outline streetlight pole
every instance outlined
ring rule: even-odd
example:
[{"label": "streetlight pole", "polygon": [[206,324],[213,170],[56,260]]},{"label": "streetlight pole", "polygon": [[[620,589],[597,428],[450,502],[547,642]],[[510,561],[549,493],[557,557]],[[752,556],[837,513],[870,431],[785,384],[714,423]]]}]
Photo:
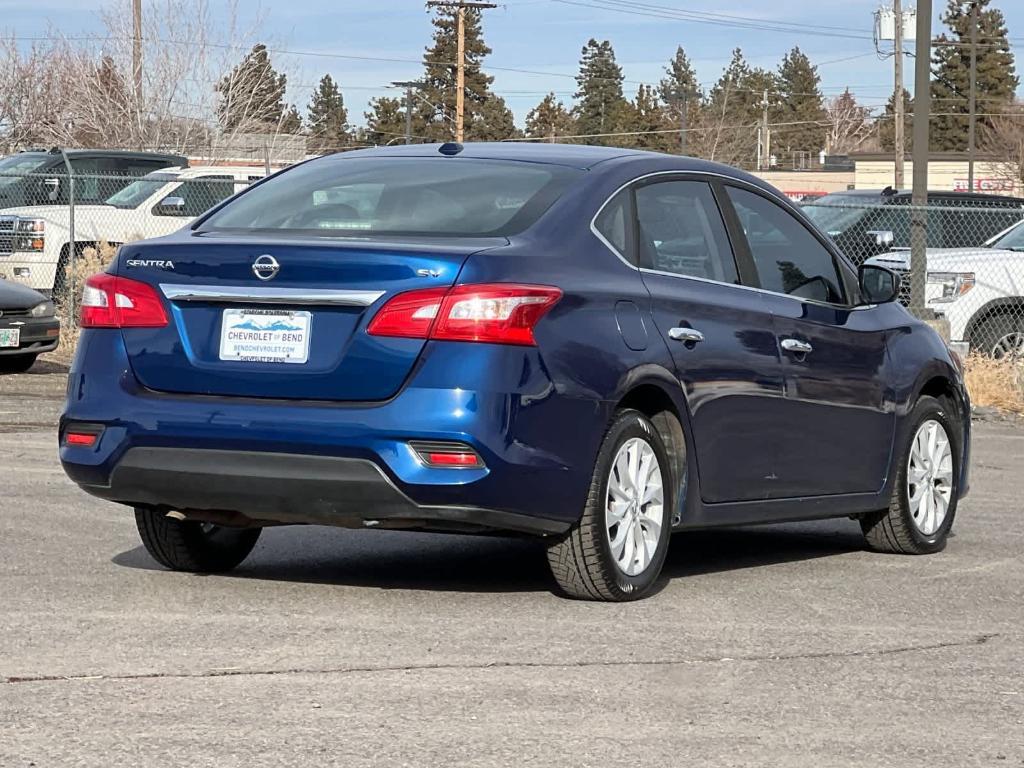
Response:
[{"label": "streetlight pole", "polygon": [[898,190],[904,188],[905,125],[903,90],[903,44],[904,40],[903,29],[903,17],[901,0],[893,0],[893,11],[895,19],[894,48],[894,153],[895,168],[894,177],[894,188]]}]

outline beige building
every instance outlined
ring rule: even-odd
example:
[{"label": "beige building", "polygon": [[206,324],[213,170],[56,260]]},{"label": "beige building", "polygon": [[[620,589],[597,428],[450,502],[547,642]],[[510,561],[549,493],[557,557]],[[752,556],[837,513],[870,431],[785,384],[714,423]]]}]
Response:
[{"label": "beige building", "polygon": [[[1018,164],[989,155],[978,154],[975,162],[974,181],[974,191],[998,194],[1013,195],[1022,193]],[[968,161],[962,153],[932,153],[929,157],[928,189],[936,191],[969,191]],[[856,189],[881,189],[894,184],[894,160],[890,154],[867,153],[851,155],[855,163],[854,184]],[[909,159],[905,162],[904,189],[910,189],[912,185],[913,164]]]}]

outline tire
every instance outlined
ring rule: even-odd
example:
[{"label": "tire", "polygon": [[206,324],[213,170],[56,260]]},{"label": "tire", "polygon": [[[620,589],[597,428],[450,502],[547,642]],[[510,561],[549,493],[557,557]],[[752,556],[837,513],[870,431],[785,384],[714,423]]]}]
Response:
[{"label": "tire", "polygon": [[[547,555],[552,573],[562,593],[573,598],[604,601],[627,601],[644,597],[652,590],[661,572],[671,537],[671,523],[675,497],[670,460],[663,441],[649,420],[637,410],[622,410],[616,417],[606,433],[596,461],[588,496],[581,518],[567,533],[549,545]],[[639,506],[622,500],[623,487],[615,480],[627,466],[630,455],[637,455],[637,474],[650,477],[649,491],[655,493],[655,474],[661,484],[661,524],[655,532],[656,498]],[[621,514],[623,521],[611,530],[606,524],[606,507],[610,508],[613,497],[616,514]],[[639,530],[641,554],[629,532]],[[613,553],[613,536],[623,542],[618,546],[619,559]],[[646,565],[631,574],[627,569],[636,568],[646,560]],[[648,458],[652,453],[658,467],[652,467]],[[617,459],[627,462],[616,467]],[[648,472],[641,470],[647,461]],[[630,523],[637,519],[639,528]],[[615,488],[619,496],[611,496]]]},{"label": "tire", "polygon": [[24,373],[30,369],[35,362],[37,356],[34,354],[24,354],[22,355],[6,356],[0,357],[0,374]]},{"label": "tire", "polygon": [[160,564],[171,570],[208,573],[226,572],[236,567],[247,557],[254,547],[261,533],[262,528],[234,528],[212,525],[194,521],[183,521],[172,518],[160,511],[146,508],[136,508],[135,513],[137,527],[142,541],[148,553]]},{"label": "tire", "polygon": [[972,331],[971,348],[981,351],[987,356],[999,359],[1006,357],[1024,357],[1024,318],[1006,314],[988,316]]},{"label": "tire", "polygon": [[[859,522],[869,547],[875,551],[904,554],[932,554],[944,549],[955,518],[959,485],[962,434],[954,412],[948,403],[928,396],[921,396],[910,416],[911,427],[898,454],[894,488],[889,508],[863,516]],[[916,508],[911,501],[911,455],[922,428],[930,424],[937,424],[942,427],[949,445],[949,480],[936,481],[934,487],[938,491],[948,486],[948,500],[944,515],[938,523],[937,515],[933,520],[934,528],[926,524],[929,519],[927,503],[936,498],[925,478],[914,484],[915,496],[920,489],[922,500]]]}]

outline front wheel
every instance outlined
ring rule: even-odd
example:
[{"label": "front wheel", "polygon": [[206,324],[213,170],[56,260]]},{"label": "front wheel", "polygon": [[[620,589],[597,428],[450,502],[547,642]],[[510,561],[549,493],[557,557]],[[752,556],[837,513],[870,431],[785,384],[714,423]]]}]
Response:
[{"label": "front wheel", "polygon": [[148,553],[158,562],[171,570],[212,573],[229,571],[241,563],[253,549],[261,533],[261,528],[233,528],[194,521],[174,519],[159,511],[147,508],[136,508],[135,513],[137,527],[142,541]]},{"label": "front wheel", "polygon": [[598,455],[586,504],[580,520],[564,535],[548,547],[548,561],[556,582],[565,594],[574,598],[609,601],[623,601],[641,598],[651,591],[662,569],[669,543],[674,494],[670,461],[664,444],[651,422],[642,414],[633,410],[625,410],[619,413],[607,432]]},{"label": "front wheel", "polygon": [[955,418],[942,401],[926,396],[920,398],[911,415],[909,437],[899,455],[895,486],[888,509],[861,517],[862,530],[870,547],[878,551],[909,554],[929,554],[943,550],[954,520],[959,492],[959,474],[961,447],[958,441],[959,431]]}]

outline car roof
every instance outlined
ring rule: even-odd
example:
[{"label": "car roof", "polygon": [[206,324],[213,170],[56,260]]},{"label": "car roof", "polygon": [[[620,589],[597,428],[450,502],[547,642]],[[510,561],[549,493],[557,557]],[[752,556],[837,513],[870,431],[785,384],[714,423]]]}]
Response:
[{"label": "car roof", "polygon": [[[604,161],[632,154],[658,154],[620,148],[571,144],[534,143],[530,142],[465,142],[455,156],[462,158],[508,160],[563,165],[582,169],[586,169]],[[415,144],[363,149],[336,154],[328,157],[341,159],[374,157],[437,157],[444,154],[439,152],[443,144]]]},{"label": "car roof", "polygon": [[[514,142],[466,142],[453,157],[553,164],[588,170],[604,163],[620,168],[624,164],[642,166],[644,173],[671,171],[722,175],[747,182],[778,194],[778,190],[762,180],[742,170],[716,162],[685,156],[625,148],[569,144]],[[442,144],[419,144],[356,150],[325,157],[342,159],[373,157],[440,157]]]},{"label": "car roof", "polygon": [[[64,153],[69,157],[83,156],[95,156],[131,159],[136,158],[147,159],[160,158],[158,159],[188,160],[182,155],[171,152],[155,152],[112,149],[77,149],[65,149]],[[31,155],[60,157],[60,150],[56,148],[50,150],[40,149],[24,150],[10,156],[26,156]]]}]

